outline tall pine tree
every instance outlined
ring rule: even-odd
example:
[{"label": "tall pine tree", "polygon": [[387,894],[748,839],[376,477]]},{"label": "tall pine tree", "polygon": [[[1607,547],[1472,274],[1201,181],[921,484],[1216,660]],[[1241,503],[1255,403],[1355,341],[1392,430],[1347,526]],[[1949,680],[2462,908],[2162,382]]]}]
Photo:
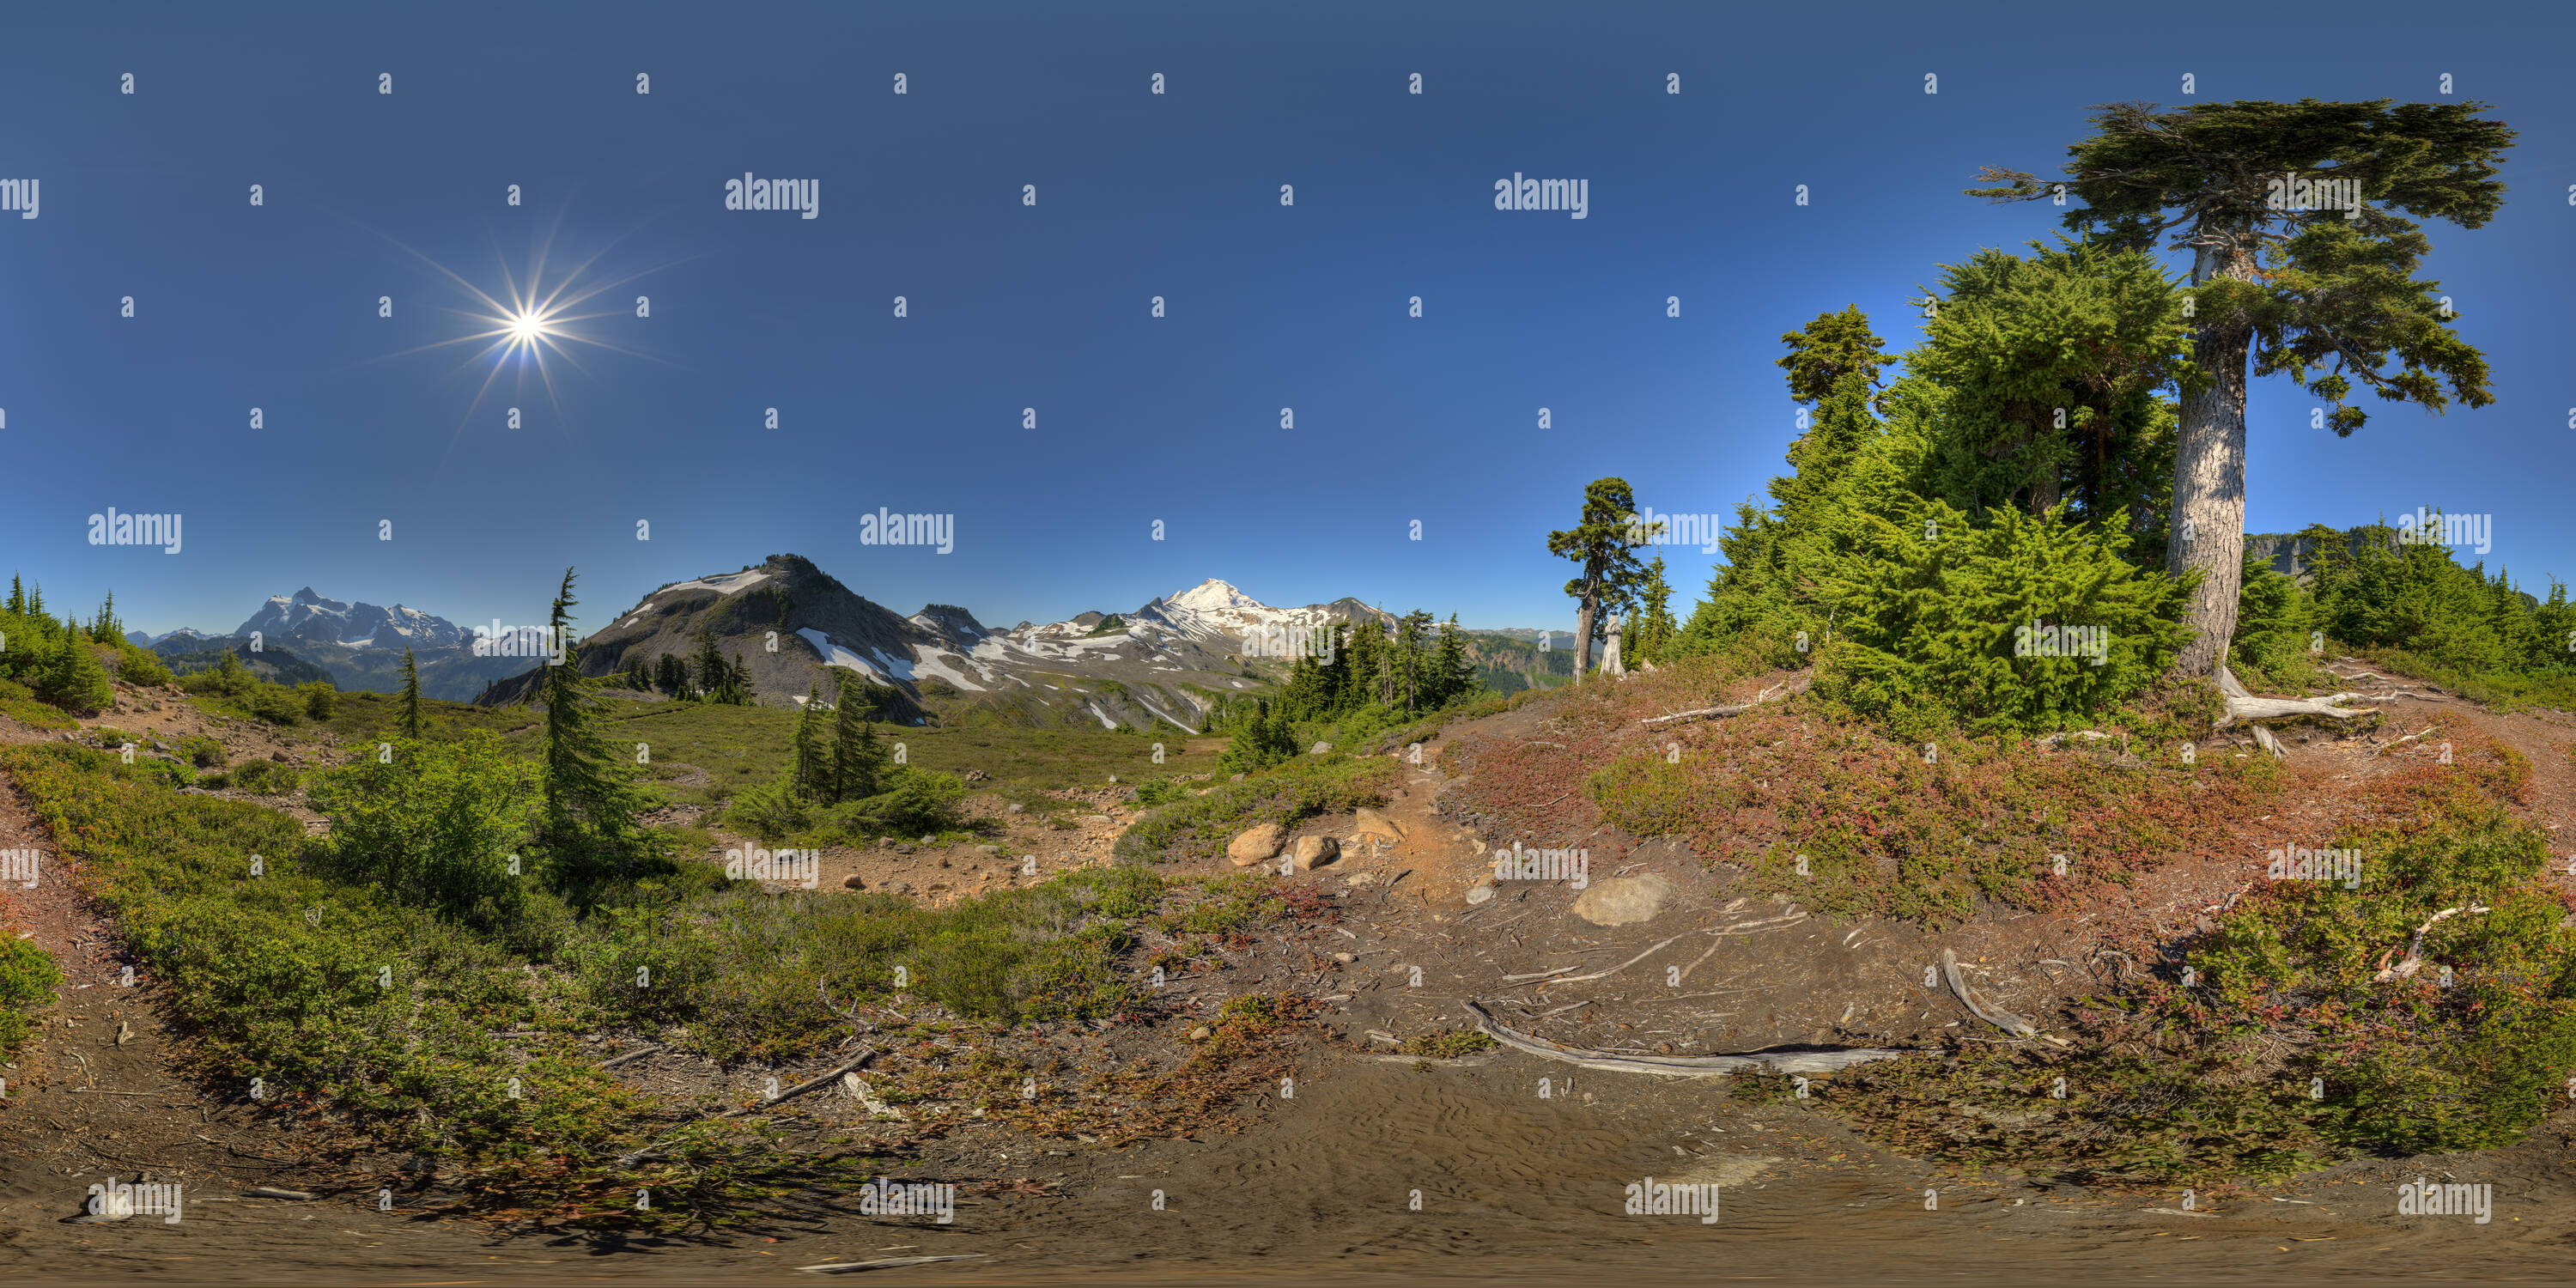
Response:
[{"label": "tall pine tree", "polygon": [[422,737],[421,720],[421,695],[416,661],[412,650],[407,645],[402,666],[403,682],[399,700],[402,733],[407,738],[416,740]]},{"label": "tall pine tree", "polygon": [[541,836],[578,889],[629,874],[643,853],[634,817],[638,803],[632,787],[595,722],[597,700],[579,667],[579,646],[572,642],[570,609],[575,606],[573,569],[568,568],[550,611],[550,637],[557,642],[565,660],[544,666],[539,690],[547,711],[542,739],[543,798]]},{"label": "tall pine tree", "polygon": [[864,685],[851,673],[843,671],[839,680],[839,695],[835,711],[830,781],[830,799],[836,802],[876,795],[881,790],[888,757],[865,716],[869,708]]},{"label": "tall pine tree", "polygon": [[828,799],[832,783],[832,771],[823,745],[818,710],[821,704],[819,684],[809,685],[809,694],[798,716],[792,743],[791,784],[796,794],[803,799]]}]

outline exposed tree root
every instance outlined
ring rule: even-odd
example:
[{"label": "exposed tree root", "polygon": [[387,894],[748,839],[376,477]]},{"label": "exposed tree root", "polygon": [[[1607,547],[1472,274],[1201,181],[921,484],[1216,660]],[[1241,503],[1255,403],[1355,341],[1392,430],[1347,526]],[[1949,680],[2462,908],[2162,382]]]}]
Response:
[{"label": "exposed tree root", "polygon": [[1907,1049],[1871,1048],[1762,1052],[1685,1057],[1645,1056],[1566,1046],[1520,1033],[1499,1024],[1480,1002],[1469,1000],[1464,1004],[1475,1018],[1480,1031],[1507,1047],[1543,1058],[1598,1070],[1698,1077],[1725,1076],[1741,1073],[1767,1074],[1830,1073],[1853,1065],[1915,1054]]},{"label": "exposed tree root", "polygon": [[2225,713],[2214,722],[2213,729],[2244,723],[2264,750],[2279,759],[2287,753],[2276,737],[2260,721],[2320,716],[2344,721],[2373,712],[2342,706],[2347,701],[2391,701],[2397,694],[2365,694],[2342,691],[2316,700],[2254,697],[2226,666],[2218,668],[2217,682],[2225,701]]},{"label": "exposed tree root", "polygon": [[1962,1003],[1978,1018],[2016,1037],[2032,1037],[2038,1034],[2037,1027],[2029,1021],[1999,1008],[1990,1009],[1980,1004],[1962,978],[1952,949],[1944,948],[1942,958],[1943,968],[1949,986]]}]

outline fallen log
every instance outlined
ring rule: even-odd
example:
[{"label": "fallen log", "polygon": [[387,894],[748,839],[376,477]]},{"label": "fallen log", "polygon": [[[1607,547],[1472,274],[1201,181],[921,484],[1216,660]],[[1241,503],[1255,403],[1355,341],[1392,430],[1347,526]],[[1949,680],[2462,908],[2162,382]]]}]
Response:
[{"label": "fallen log", "polygon": [[1812,685],[1812,675],[1805,675],[1781,685],[1773,685],[1749,702],[1695,709],[1642,719],[1640,723],[1648,725],[1701,718],[1733,716],[1773,701],[1781,700],[1804,691]]},{"label": "fallen log", "polygon": [[1761,1052],[1685,1057],[1645,1056],[1566,1046],[1515,1031],[1499,1024],[1481,1003],[1469,999],[1464,1004],[1477,1021],[1477,1028],[1503,1046],[1546,1059],[1598,1070],[1696,1077],[1728,1076],[1741,1073],[1768,1074],[1829,1073],[1854,1065],[1916,1054],[1913,1050],[1880,1048]]}]

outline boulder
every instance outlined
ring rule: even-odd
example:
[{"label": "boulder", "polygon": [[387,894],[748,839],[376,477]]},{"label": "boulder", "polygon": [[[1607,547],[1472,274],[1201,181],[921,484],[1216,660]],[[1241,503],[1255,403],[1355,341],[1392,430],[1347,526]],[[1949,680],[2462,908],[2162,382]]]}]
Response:
[{"label": "boulder", "polygon": [[1308,836],[1297,839],[1292,856],[1295,871],[1303,872],[1330,863],[1339,856],[1338,842],[1330,836]]},{"label": "boulder", "polygon": [[1309,754],[1320,755],[1330,752],[1333,747],[1327,742],[1318,741],[1311,749]]},{"label": "boulder", "polygon": [[1496,890],[1489,878],[1471,887],[1465,895],[1466,902],[1472,906],[1488,902],[1495,896]]},{"label": "boulder", "polygon": [[1376,835],[1391,841],[1401,839],[1404,834],[1401,826],[1376,809],[1363,806],[1356,811],[1355,838]]},{"label": "boulder", "polygon": [[1660,914],[1674,893],[1672,885],[1659,876],[1649,873],[1631,877],[1613,877],[1594,884],[1575,900],[1572,912],[1595,925],[1620,926],[1644,922]]},{"label": "boulder", "polygon": [[1276,855],[1280,850],[1286,830],[1277,823],[1264,823],[1240,833],[1230,841],[1226,853],[1236,866],[1248,866],[1262,862]]},{"label": "boulder", "polygon": [[863,889],[864,887],[861,877],[854,873],[845,877],[842,883],[845,888],[854,890]]}]

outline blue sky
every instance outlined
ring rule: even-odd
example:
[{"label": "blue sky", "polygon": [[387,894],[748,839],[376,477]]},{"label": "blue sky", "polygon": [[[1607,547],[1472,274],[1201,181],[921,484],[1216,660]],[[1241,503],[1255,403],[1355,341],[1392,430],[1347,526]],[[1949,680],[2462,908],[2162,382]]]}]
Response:
[{"label": "blue sky", "polygon": [[[2489,562],[2538,592],[2576,570],[2569,296],[2576,168],[2563,10],[2347,5],[2322,25],[2294,6],[2234,6],[2219,26],[2095,6],[1983,6],[1974,22],[1912,5],[1845,5],[1750,17],[1708,6],[1104,5],[453,6],[93,6],[0,17],[0,177],[41,180],[40,217],[0,216],[0,560],[84,611],[112,587],[131,627],[230,629],[267,596],[301,588],[471,620],[534,621],[566,563],[580,566],[589,627],[657,585],[796,551],[898,612],[951,601],[996,624],[1128,608],[1215,575],[1274,605],[1356,596],[1487,626],[1568,624],[1567,564],[1544,553],[1591,478],[1623,475],[1657,511],[1725,513],[1779,470],[1795,414],[1775,367],[1779,333],[1856,302],[1898,350],[1920,336],[1909,298],[1946,262],[2051,233],[2055,212],[1959,196],[1984,163],[2054,173],[2093,103],[2196,98],[2437,99],[2440,74],[2520,130],[2502,215],[2476,233],[2433,224],[2431,264],[2494,369],[2495,405],[2440,417],[2382,404],[2350,441],[2307,427],[2309,400],[2279,381],[2257,386],[2250,411],[2249,530],[2360,522],[2425,505],[2496,516]],[[494,295],[552,239],[545,281],[614,282],[551,377],[471,358],[472,298],[437,266]],[[105,509],[185,515],[182,553],[87,545],[87,516]],[[1492,209],[1493,181],[1513,173],[1589,180],[1589,217]],[[859,512],[953,512],[955,553],[859,544]],[[819,217],[723,209],[723,180],[744,174],[819,181]],[[1713,560],[1671,551],[1684,614]]]}]

